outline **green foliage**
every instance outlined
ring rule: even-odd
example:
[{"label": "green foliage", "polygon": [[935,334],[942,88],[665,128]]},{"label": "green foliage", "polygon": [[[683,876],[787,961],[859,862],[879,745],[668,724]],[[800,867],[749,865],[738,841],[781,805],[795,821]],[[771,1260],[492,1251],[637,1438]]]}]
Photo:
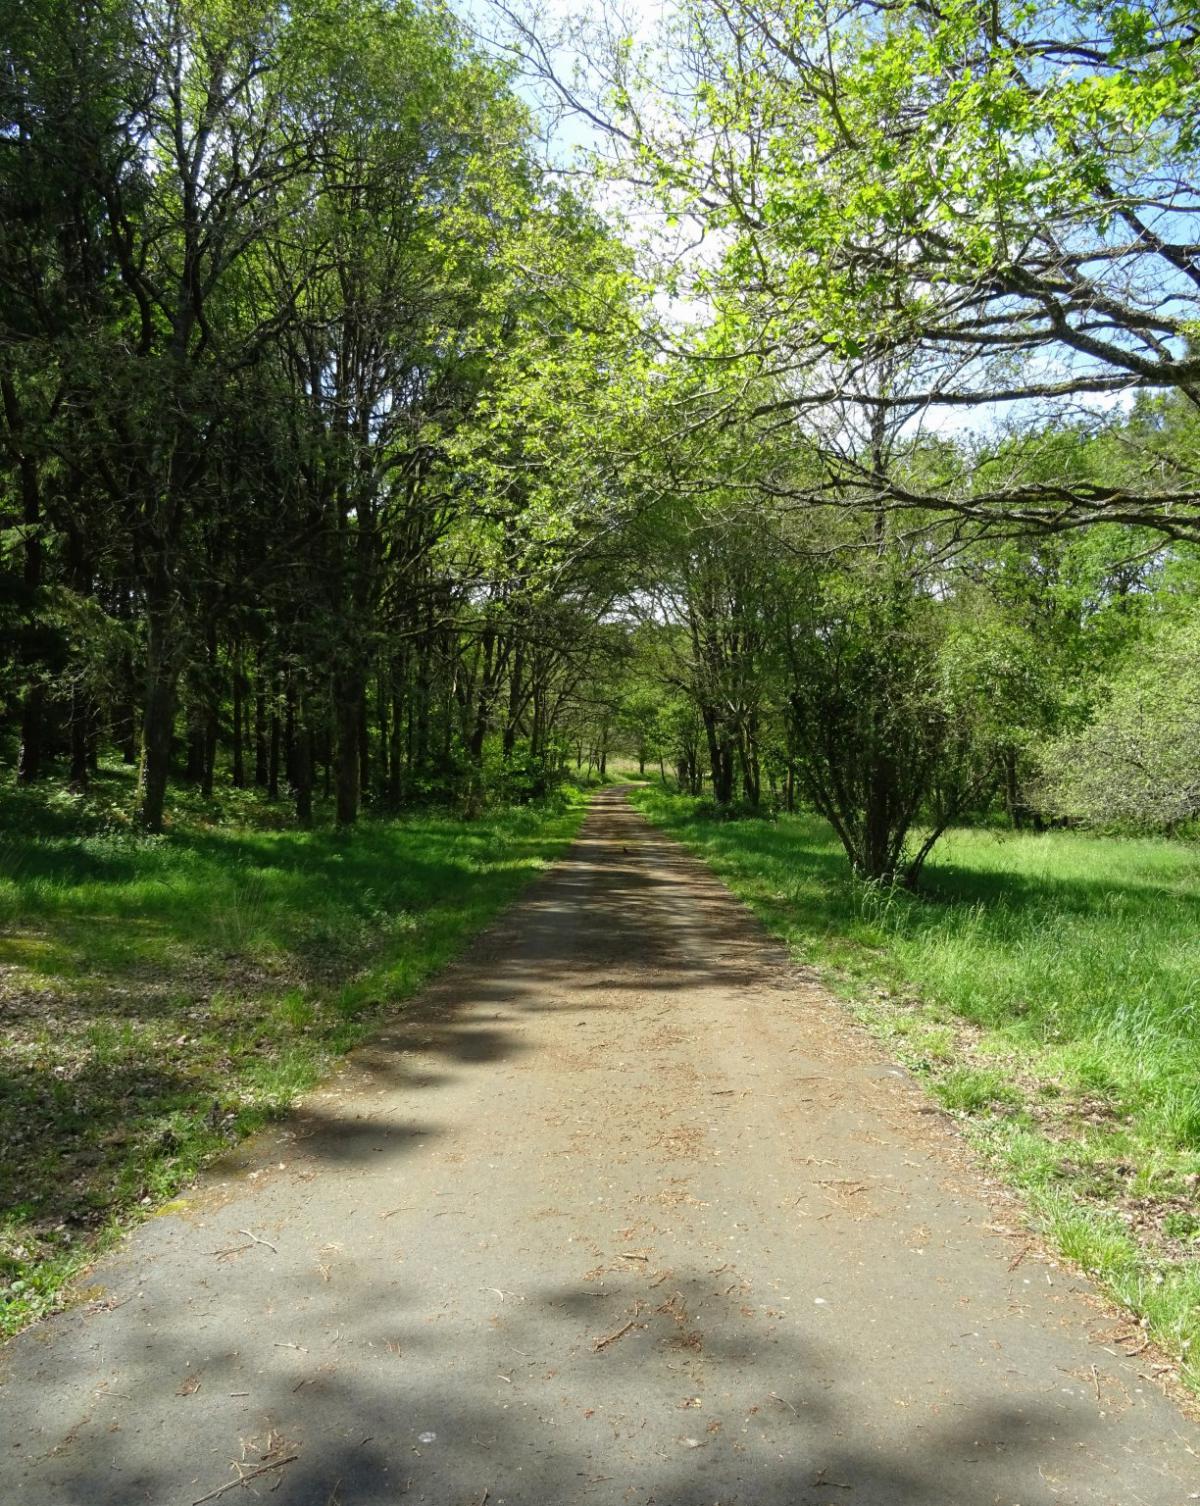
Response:
[{"label": "green foliage", "polygon": [[1200,815],[1200,624],[1190,600],[1141,638],[1113,677],[1090,723],[1084,728],[1048,744],[1040,753],[1042,776],[1038,798],[1049,812],[1098,825],[1172,829]]},{"label": "green foliage", "polygon": [[[777,445],[784,428],[795,445],[820,451],[819,484],[774,466],[760,494],[810,500],[817,489],[846,506],[928,507],[1002,529],[1021,523],[1056,529],[1101,521],[1144,521],[1169,536],[1196,538],[1197,467],[1165,448],[1153,458],[1110,449],[1118,464],[1099,473],[1070,463],[1070,432],[1104,427],[1096,399],[1146,388],[1193,402],[1200,389],[1200,310],[1194,260],[1200,157],[1198,40],[1188,4],[1084,0],[1042,9],[1019,0],[937,6],[905,0],[882,9],[871,0],[734,0],[719,7],[687,0],[653,45],[618,50],[607,62],[625,175],[641,183],[668,224],[690,221],[707,248],[677,281],[705,308],[690,367],[730,382],[730,407],[747,421],[753,444]],[[873,415],[920,433],[943,463],[882,475],[846,430]],[[1044,439],[1041,475],[994,463],[996,431]],[[947,415],[961,416],[984,441],[942,445]]]},{"label": "green foliage", "polygon": [[609,569],[594,558],[623,505],[613,485],[614,429],[637,398],[643,343],[629,255],[584,197],[541,173],[531,119],[498,65],[443,6],[351,0],[106,4],[81,13],[52,0],[32,0],[2,30],[0,81],[4,387],[0,415],[0,614],[15,648],[0,667],[1,714],[30,783],[65,753],[74,786],[85,784],[105,742],[141,757],[140,824],[160,831],[184,733],[187,777],[211,795],[221,750],[236,785],[247,781],[248,702],[253,699],[257,742],[275,739],[274,772],[254,777],[293,789],[299,823],[310,820],[315,781],[328,769],[343,825],[353,822],[363,799],[392,808],[453,795],[477,803],[487,739],[526,740],[542,769],[583,662],[608,652],[599,619],[612,590]]},{"label": "green foliage", "polygon": [[[998,643],[988,639],[986,662],[979,664],[978,641],[965,626],[937,561],[925,558],[924,543],[896,539],[882,516],[869,529],[832,535],[833,548],[803,560],[787,579],[777,639],[785,666],[786,716],[795,766],[807,798],[834,826],[857,875],[870,880],[915,882],[933,844],[948,823],[989,798],[996,775],[996,746],[987,721],[996,708]],[[909,835],[923,815],[931,828],[912,846]]]}]

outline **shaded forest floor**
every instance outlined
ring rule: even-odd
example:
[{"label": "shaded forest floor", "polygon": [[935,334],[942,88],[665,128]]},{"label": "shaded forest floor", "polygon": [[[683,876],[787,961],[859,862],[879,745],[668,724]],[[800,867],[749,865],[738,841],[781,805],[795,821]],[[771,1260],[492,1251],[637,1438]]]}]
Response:
[{"label": "shaded forest floor", "polygon": [[109,774],[85,800],[56,788],[4,794],[0,807],[0,1334],[52,1308],[68,1278],[133,1216],[160,1203],[212,1156],[283,1110],[368,1030],[372,1017],[412,992],[567,847],[581,819],[584,797],[574,790],[545,806],[495,810],[470,823],[441,812],[362,822],[351,834],[287,829],[285,813],[245,792],[228,792],[218,804],[179,803],[169,835],[154,840],[131,836],[123,820],[128,781]]},{"label": "shaded forest floor", "polygon": [[850,882],[841,848],[824,822],[811,816],[717,821],[702,803],[646,787],[633,797],[645,814],[705,859],[800,959],[819,966],[905,1064],[917,1071],[1005,1177],[1024,1191],[1037,1221],[1063,1251],[1100,1280],[1164,1348],[1181,1359],[1192,1384],[1200,1389],[1200,899],[1200,852],[1189,843],[1057,833],[1031,835],[966,830],[949,833],[928,865],[923,894],[884,893]]}]

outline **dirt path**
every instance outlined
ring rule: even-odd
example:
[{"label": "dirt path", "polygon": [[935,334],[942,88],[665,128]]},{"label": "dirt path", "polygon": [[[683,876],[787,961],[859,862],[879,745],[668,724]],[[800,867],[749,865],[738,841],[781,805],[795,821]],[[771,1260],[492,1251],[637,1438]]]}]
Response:
[{"label": "dirt path", "polygon": [[153,1220],[95,1271],[93,1303],[30,1330],[0,1355],[0,1501],[5,1506],[179,1506],[259,1495],[279,1506],[363,1506],[404,1501],[446,1506],[566,1506],[570,1503],[676,1506],[1181,1506],[1200,1497],[1200,1434],[1102,1331],[1113,1326],[1076,1280],[1010,1237],[942,1118],[712,880],[607,791],[565,862],[279,1135],[253,1144],[178,1210]]}]

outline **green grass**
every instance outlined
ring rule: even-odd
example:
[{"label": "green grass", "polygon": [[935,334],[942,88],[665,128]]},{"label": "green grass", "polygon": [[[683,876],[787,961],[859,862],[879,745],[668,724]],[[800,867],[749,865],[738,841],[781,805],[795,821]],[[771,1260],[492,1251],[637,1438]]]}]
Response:
[{"label": "green grass", "polygon": [[0,1333],[13,1331],[59,1302],[65,1282],[137,1212],[157,1206],[225,1146],[281,1112],[369,1030],[372,1018],[401,1001],[451,957],[567,845],[581,818],[584,796],[575,790],[546,806],[497,810],[469,823],[441,813],[364,822],[350,835],[269,828],[285,819],[250,796],[228,793],[219,806],[176,804],[172,833],[160,839],[137,839],[121,826],[129,790],[115,774],[85,801],[54,790],[8,793],[0,799],[0,1315]]},{"label": "green grass", "polygon": [[642,811],[706,860],[801,960],[819,966],[899,1057],[925,1077],[938,1100],[958,1117],[994,1165],[1024,1192],[1036,1219],[1063,1251],[1100,1280],[1180,1362],[1190,1383],[1200,1390],[1200,851],[1190,843],[1069,833],[1021,834],[966,829],[949,833],[929,860],[921,895],[874,889],[851,880],[840,847],[825,822],[810,816],[730,821],[715,819],[701,803],[647,787],[633,796]]}]

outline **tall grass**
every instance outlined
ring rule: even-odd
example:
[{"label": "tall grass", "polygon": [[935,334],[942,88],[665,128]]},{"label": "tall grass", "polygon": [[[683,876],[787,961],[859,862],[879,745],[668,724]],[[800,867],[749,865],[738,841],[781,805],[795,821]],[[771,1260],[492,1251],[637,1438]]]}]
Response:
[{"label": "tall grass", "polygon": [[921,894],[875,888],[851,880],[840,847],[824,821],[808,816],[730,821],[715,819],[702,803],[646,788],[634,797],[644,812],[706,859],[800,958],[821,967],[963,1121],[986,1151],[1027,1193],[1038,1216],[1062,1247],[1147,1320],[1200,1384],[1200,956],[1200,849],[1190,843],[1057,832],[1034,835],[963,829],[949,833],[928,862]]}]

